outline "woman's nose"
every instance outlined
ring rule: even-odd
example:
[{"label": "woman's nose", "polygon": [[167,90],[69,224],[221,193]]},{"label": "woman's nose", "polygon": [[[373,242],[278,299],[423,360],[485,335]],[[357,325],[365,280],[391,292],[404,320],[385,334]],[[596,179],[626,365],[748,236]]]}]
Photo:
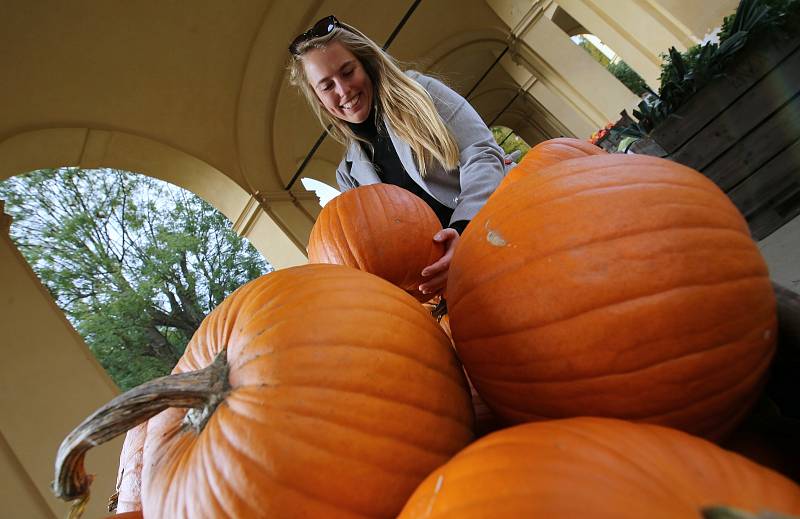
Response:
[{"label": "woman's nose", "polygon": [[335,82],[336,88],[335,86],[336,92],[340,97],[345,98],[349,92],[349,87],[347,83],[343,81],[337,81]]}]

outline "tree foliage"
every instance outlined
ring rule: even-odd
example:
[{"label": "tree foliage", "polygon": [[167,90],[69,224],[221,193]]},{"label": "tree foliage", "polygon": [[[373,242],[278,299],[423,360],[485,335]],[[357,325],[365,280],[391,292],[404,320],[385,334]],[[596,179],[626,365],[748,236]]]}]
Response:
[{"label": "tree foliage", "polygon": [[609,64],[610,60],[599,48],[586,38],[582,36],[577,36],[577,44],[587,52],[592,58],[606,68]]},{"label": "tree foliage", "polygon": [[608,63],[607,69],[622,83],[632,92],[636,95],[640,97],[650,90],[643,78],[625,62],[621,60]]},{"label": "tree foliage", "polygon": [[151,178],[117,170],[85,170],[71,169],[41,170],[0,182],[0,199],[6,200],[6,210],[13,218],[11,237],[102,365],[123,390],[170,371],[205,315],[240,285],[272,269],[249,243],[237,236],[224,216],[193,194]]},{"label": "tree foliage", "polygon": [[520,152],[517,162],[527,153],[530,147],[523,139],[512,130],[504,126],[492,126],[491,131],[495,140],[501,147],[506,154],[510,154],[516,151]]}]

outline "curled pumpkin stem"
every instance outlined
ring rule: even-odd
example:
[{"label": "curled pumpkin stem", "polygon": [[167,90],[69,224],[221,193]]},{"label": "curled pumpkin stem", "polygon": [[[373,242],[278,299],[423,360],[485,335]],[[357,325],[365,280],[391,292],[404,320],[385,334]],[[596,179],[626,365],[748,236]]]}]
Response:
[{"label": "curled pumpkin stem", "polygon": [[[93,476],[85,474],[84,459],[89,449],[112,439],[170,407],[198,409],[205,418],[211,415],[229,389],[227,356],[224,348],[208,367],[196,371],[165,376],[145,383],[118,396],[96,411],[75,428],[62,442],[58,451],[55,464],[55,477],[52,487],[55,496],[66,501],[76,500],[69,517],[79,517],[87,501]],[[190,425],[201,429],[205,422],[194,420]]]}]

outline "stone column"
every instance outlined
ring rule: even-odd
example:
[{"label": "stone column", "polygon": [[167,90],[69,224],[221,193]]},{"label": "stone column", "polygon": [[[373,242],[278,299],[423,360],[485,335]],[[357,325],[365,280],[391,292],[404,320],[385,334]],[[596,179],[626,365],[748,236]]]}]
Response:
[{"label": "stone column", "polygon": [[[594,131],[610,121],[616,121],[624,108],[630,110],[638,104],[639,99],[582,49],[573,43],[563,31],[547,17],[546,13],[553,5],[552,0],[542,0],[533,2],[522,0],[487,0],[489,5],[511,29],[513,62],[525,69],[529,75],[535,77],[537,81],[529,92],[549,112],[555,115],[577,138],[587,138]],[[513,70],[506,61],[504,65],[511,75],[522,79],[520,70]]]},{"label": "stone column", "polygon": [[724,16],[734,11],[736,7],[736,0],[724,0],[717,2],[697,2],[693,0],[623,0],[612,2],[600,0],[558,0],[558,5],[585,28],[613,50],[633,69],[639,74],[654,91],[658,90],[662,54],[666,53],[671,46],[683,51],[699,42],[709,31],[720,26]]}]

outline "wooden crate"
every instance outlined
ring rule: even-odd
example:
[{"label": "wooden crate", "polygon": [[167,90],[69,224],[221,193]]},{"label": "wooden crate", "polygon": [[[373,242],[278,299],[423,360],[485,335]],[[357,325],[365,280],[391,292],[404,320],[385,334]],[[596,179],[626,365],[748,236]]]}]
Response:
[{"label": "wooden crate", "polygon": [[694,168],[705,174],[725,191],[747,219],[754,239],[761,240],[800,213],[800,34],[787,38],[765,38],[752,42],[735,58],[735,62],[725,74],[695,94],[689,101],[654,130],[650,136],[666,153],[667,158]]}]

